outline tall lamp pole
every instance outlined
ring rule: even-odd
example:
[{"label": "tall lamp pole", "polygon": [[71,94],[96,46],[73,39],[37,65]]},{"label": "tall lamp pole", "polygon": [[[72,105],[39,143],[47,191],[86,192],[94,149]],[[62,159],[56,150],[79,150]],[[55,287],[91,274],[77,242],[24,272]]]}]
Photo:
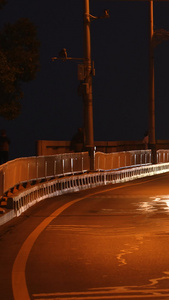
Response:
[{"label": "tall lamp pole", "polygon": [[[91,48],[90,29],[90,25],[91,21],[89,7],[89,0],[84,0],[84,66],[85,76],[84,83],[85,89],[83,94],[84,116],[84,123],[85,139],[84,143],[86,148],[89,152],[91,156],[93,156],[94,146],[94,140],[93,119],[93,106],[92,85],[92,73],[91,52]],[[91,159],[91,164],[95,163]],[[92,169],[95,166],[91,166]]]},{"label": "tall lamp pole", "polygon": [[150,31],[149,29],[150,35],[150,43],[149,41],[150,46],[149,67],[149,118],[149,144],[150,148],[152,151],[152,163],[157,163],[156,149],[155,130],[155,95],[154,74],[154,51],[155,47],[162,43],[164,41],[168,41],[169,39],[169,31],[168,31],[164,29],[155,30],[154,32],[153,11],[153,0],[149,0],[149,4],[150,22]]},{"label": "tall lamp pole", "polygon": [[91,170],[95,170],[94,161],[94,153],[95,149],[94,144],[94,140],[93,117],[93,106],[92,83],[92,78],[95,74],[94,63],[91,59],[91,42],[90,31],[91,21],[93,20],[109,18],[109,10],[107,9],[104,10],[104,15],[99,17],[100,16],[94,16],[90,14],[89,1],[90,0],[84,0],[84,16],[83,20],[84,32],[84,45],[83,43],[84,50],[84,54],[83,65],[78,66],[83,68],[79,71],[82,71],[82,76],[79,76],[79,79],[81,82],[80,86],[82,87],[83,104],[84,130],[84,143],[85,149],[89,151],[90,157],[90,166]]},{"label": "tall lamp pole", "polygon": [[94,140],[93,117],[93,107],[92,84],[92,76],[94,76],[95,72],[94,68],[94,64],[91,60],[91,47],[90,28],[91,20],[102,19],[109,18],[109,10],[107,9],[104,10],[104,15],[99,17],[100,16],[94,16],[90,14],[89,4],[89,0],[84,0],[84,17],[83,21],[84,29],[84,58],[78,58],[68,57],[66,48],[64,48],[60,51],[58,57],[52,57],[52,60],[60,60],[65,61],[69,60],[80,61],[83,63],[78,65],[78,79],[80,80],[79,91],[79,95],[83,96],[83,107],[84,129],[84,143],[85,149],[89,151],[90,157],[90,169],[93,170],[95,169],[94,156],[95,147],[94,146]]},{"label": "tall lamp pole", "polygon": [[150,75],[149,82],[149,142],[150,148],[152,151],[152,163],[156,163],[156,150],[155,131],[155,102],[154,83],[154,53],[153,38],[154,34],[153,21],[153,0],[150,0],[149,2],[150,8],[149,6],[150,18],[150,44],[149,71],[149,77]]}]

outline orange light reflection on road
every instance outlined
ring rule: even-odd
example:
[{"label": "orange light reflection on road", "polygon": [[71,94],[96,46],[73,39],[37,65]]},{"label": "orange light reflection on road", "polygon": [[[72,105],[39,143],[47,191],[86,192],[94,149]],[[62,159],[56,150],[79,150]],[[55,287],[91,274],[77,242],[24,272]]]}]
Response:
[{"label": "orange light reflection on road", "polygon": [[137,207],[139,208],[135,209],[143,213],[160,213],[164,212],[165,213],[169,213],[169,195],[166,195],[161,197],[157,196],[154,198],[150,198],[150,201],[141,202],[135,205],[139,206]]}]

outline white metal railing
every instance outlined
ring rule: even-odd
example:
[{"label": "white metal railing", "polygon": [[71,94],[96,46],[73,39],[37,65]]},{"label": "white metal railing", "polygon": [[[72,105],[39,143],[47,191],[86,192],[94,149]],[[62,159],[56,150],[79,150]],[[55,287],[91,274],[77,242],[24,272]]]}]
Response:
[{"label": "white metal railing", "polygon": [[78,173],[82,173],[88,171],[90,164],[88,152],[83,152],[79,153],[61,154],[56,155],[21,158],[10,161],[0,166],[0,195],[2,196],[4,193],[18,184],[35,180],[47,179],[49,178],[71,174],[73,175]]},{"label": "white metal railing", "polygon": [[[21,158],[10,161],[0,166],[0,196],[17,185],[34,180],[38,181],[38,180],[67,175],[75,175],[79,173],[84,173],[90,171],[90,158],[88,152],[83,152],[79,153],[72,153],[60,154],[49,156],[44,156]],[[96,152],[95,155],[95,171],[115,170],[138,166],[146,165],[151,164],[151,150],[137,150],[135,151],[117,152],[105,154],[106,153]],[[157,150],[157,163],[164,163],[169,162],[169,150]]]},{"label": "white metal railing", "polygon": [[151,150],[138,150],[134,151],[130,151],[118,152],[108,153],[96,152],[95,157],[95,168],[97,171],[106,170],[111,170],[123,168],[130,167],[138,165],[143,165],[151,163]]},{"label": "white metal railing", "polygon": [[[86,173],[89,168],[89,158],[88,153],[80,153],[59,156],[61,161],[57,163],[58,157],[42,157],[19,159],[8,163],[1,166],[0,173],[0,178],[6,189],[8,189],[16,184],[16,183],[39,178],[50,178],[51,180],[43,182],[39,181],[36,185],[30,187],[14,193],[7,197],[3,197],[7,204],[7,208],[10,208],[9,212],[0,217],[0,226],[12,218],[19,215],[28,208],[37,202],[47,198],[63,194],[69,192],[74,192],[82,189],[86,189],[100,185],[112,184],[124,182],[135,179],[162,173],[169,172],[169,163],[163,161],[169,159],[169,150],[159,150],[157,153],[158,164],[149,164],[146,159],[143,165],[143,158],[141,154],[140,159],[140,166],[126,167],[122,168],[120,163],[118,170],[101,171]],[[133,162],[139,164],[136,157]],[[71,175],[59,177],[60,174],[65,175]],[[18,162],[18,169],[16,166]],[[59,166],[63,166],[60,169]]]},{"label": "white metal railing", "polygon": [[167,149],[161,149],[157,151],[157,163],[162,163],[169,162],[169,150]]},{"label": "white metal railing", "polygon": [[112,184],[120,183],[136,179],[163,173],[169,172],[169,163],[165,163],[163,164],[149,165],[127,169],[112,171],[98,172],[80,175],[69,176],[64,178],[54,179],[50,181],[38,184],[30,188],[17,193],[7,199],[8,208],[13,209],[9,213],[9,215],[4,215],[4,217],[0,217],[0,226],[6,222],[13,217],[18,216],[27,209],[31,206],[40,201],[47,198],[57,196],[69,192],[73,192],[78,191],[83,189],[87,189],[101,185]]}]

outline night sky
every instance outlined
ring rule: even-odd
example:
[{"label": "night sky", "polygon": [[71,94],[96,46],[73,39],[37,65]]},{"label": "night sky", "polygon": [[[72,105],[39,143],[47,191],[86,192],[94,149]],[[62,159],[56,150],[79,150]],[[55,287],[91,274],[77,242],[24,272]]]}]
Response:
[{"label": "night sky", "polygon": [[[52,62],[51,57],[56,56],[62,48],[67,48],[68,56],[75,57],[83,57],[83,0],[7,0],[8,4],[0,12],[0,23],[1,29],[6,22],[13,23],[21,17],[29,18],[37,27],[38,37],[41,43],[40,52],[40,61],[41,67],[35,80],[23,85],[24,97],[22,101],[22,113],[16,120],[6,121],[0,117],[0,128],[5,128],[11,140],[10,159],[19,157],[36,155],[36,140],[71,140],[78,127],[83,126],[82,98],[77,95],[77,88],[79,83],[77,77],[77,62],[69,61],[65,62],[57,61]],[[110,18],[92,21],[91,26],[91,36],[92,58],[95,64],[96,75],[93,79],[94,138],[98,141],[135,140],[141,140],[148,127],[148,100],[149,56],[149,3],[145,1],[132,1],[90,0],[90,14],[101,17],[105,8],[110,10]],[[169,139],[169,41],[165,41],[155,49],[155,90],[156,112],[156,139]],[[169,2],[154,2],[154,29],[164,29],[169,30]]]}]

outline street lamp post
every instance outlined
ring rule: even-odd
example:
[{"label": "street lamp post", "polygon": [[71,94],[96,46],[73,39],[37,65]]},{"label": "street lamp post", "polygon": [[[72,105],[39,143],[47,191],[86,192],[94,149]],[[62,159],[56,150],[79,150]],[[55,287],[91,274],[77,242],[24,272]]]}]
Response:
[{"label": "street lamp post", "polygon": [[156,163],[156,150],[155,131],[155,102],[154,83],[154,55],[153,38],[154,34],[153,21],[153,0],[150,0],[149,2],[150,8],[149,6],[150,18],[150,40],[149,44],[150,49],[149,58],[149,74],[150,78],[149,79],[149,144],[150,148],[152,151],[152,163]]},{"label": "street lamp post", "polygon": [[94,140],[93,119],[93,106],[92,85],[92,73],[91,54],[91,50],[90,29],[90,23],[91,23],[89,7],[89,0],[84,0],[84,65],[85,77],[84,81],[85,87],[83,95],[84,115],[84,128],[85,138],[84,142],[85,144],[85,148],[88,150],[91,157],[91,169],[94,169]]},{"label": "street lamp post", "polygon": [[90,14],[89,4],[89,0],[84,0],[84,75],[85,73],[84,82],[83,96],[84,114],[84,124],[85,138],[84,143],[86,148],[89,152],[90,155],[91,169],[94,170],[94,153],[95,149],[94,144],[94,140],[93,119],[93,106],[92,85],[92,77],[95,73],[94,66],[91,59],[91,47],[90,28],[91,20],[93,20],[109,18],[109,10],[107,9],[104,10],[104,15],[99,17],[98,16],[94,16]]},{"label": "street lamp post", "polygon": [[153,0],[149,0],[149,4],[150,22],[150,27],[149,31],[150,33],[149,46],[150,50],[149,55],[149,146],[152,151],[152,163],[157,163],[156,149],[155,128],[155,95],[154,74],[154,51],[155,47],[162,43],[164,41],[168,41],[169,39],[169,31],[168,31],[164,29],[154,30],[153,13]]},{"label": "street lamp post", "polygon": [[52,57],[52,60],[60,60],[65,61],[70,60],[76,61],[80,61],[83,63],[78,65],[78,78],[80,81],[79,91],[79,95],[83,96],[83,107],[84,129],[84,145],[86,150],[88,150],[90,157],[90,171],[95,169],[94,154],[95,150],[94,143],[93,115],[93,107],[92,84],[92,77],[95,73],[94,64],[91,60],[91,47],[90,28],[91,20],[102,19],[109,18],[109,10],[107,9],[104,10],[104,15],[99,17],[98,16],[94,16],[90,14],[89,4],[89,0],[84,0],[84,17],[83,21],[84,29],[84,58],[78,58],[68,57],[66,49],[64,47],[59,53],[59,57]]}]

